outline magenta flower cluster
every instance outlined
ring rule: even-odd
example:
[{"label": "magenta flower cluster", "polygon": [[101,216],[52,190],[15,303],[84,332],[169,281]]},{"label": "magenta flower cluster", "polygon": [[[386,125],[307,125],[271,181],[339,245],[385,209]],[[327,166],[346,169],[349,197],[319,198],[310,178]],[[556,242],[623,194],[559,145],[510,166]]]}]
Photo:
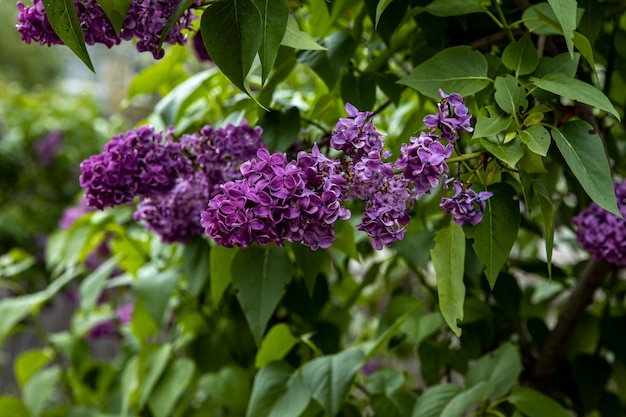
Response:
[{"label": "magenta flower cluster", "polygon": [[222,187],[222,192],[210,200],[207,210],[203,211],[201,223],[205,228],[206,234],[214,239],[220,245],[228,247],[236,246],[247,247],[254,243],[264,245],[268,243],[283,245],[285,241],[299,241],[313,249],[329,247],[334,242],[335,236],[333,227],[336,220],[349,218],[351,212],[341,205],[347,194],[346,184],[339,161],[334,161],[327,158],[314,146],[312,153],[300,152],[295,161],[288,162],[284,154],[278,153],[271,154],[265,149],[260,149],[255,157],[241,165],[242,179],[225,183]]},{"label": "magenta flower cluster", "polygon": [[[108,18],[96,0],[74,0],[78,16],[85,38],[85,42],[90,45],[98,43],[103,44],[110,48],[124,40],[136,39],[138,52],[150,51],[156,59],[163,58],[164,50],[158,46],[168,18],[174,11],[179,2],[175,0],[134,0],[131,4],[124,21],[120,35],[118,36]],[[53,29],[47,17],[42,0],[33,0],[33,6],[27,6],[20,1],[17,6],[19,12],[17,29],[26,43],[34,41],[47,46],[63,43]],[[164,43],[185,45],[187,37],[183,32],[191,29],[194,15],[191,9],[184,12],[165,37]]]},{"label": "magenta flower cluster", "polygon": [[131,303],[120,305],[115,311],[115,317],[98,323],[91,328],[86,335],[86,339],[92,341],[100,339],[113,339],[121,337],[120,331],[119,330],[120,326],[124,326],[129,325],[132,319],[132,315],[134,310],[134,304]]},{"label": "magenta flower cluster", "polygon": [[617,266],[626,267],[626,180],[614,186],[619,210],[623,218],[620,218],[602,208],[595,203],[593,203],[587,208],[581,211],[577,216],[572,219],[572,224],[577,228],[577,240],[581,247],[590,253],[591,257],[597,261],[604,261]]},{"label": "magenta flower cluster", "polygon": [[221,184],[236,178],[240,178],[239,165],[254,155],[257,150],[263,146],[260,128],[253,128],[244,121],[240,126],[229,125],[223,128],[204,127],[197,133],[182,136],[179,141],[175,141],[170,129],[164,134],[147,125],[115,137],[106,145],[103,153],[91,157],[81,164],[81,185],[85,190],[88,205],[99,209],[133,202],[136,196],[140,201],[134,214],[134,220],[146,222],[146,228],[160,235],[163,243],[184,242],[195,235],[200,235],[204,230],[200,224],[200,214],[211,198],[219,192]]}]

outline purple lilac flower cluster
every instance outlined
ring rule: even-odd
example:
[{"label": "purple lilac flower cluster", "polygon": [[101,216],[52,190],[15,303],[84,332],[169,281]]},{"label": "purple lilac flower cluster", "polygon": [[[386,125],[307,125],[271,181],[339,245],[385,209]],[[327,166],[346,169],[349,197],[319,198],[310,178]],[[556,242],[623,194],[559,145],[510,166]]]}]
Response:
[{"label": "purple lilac flower cluster", "polygon": [[131,323],[134,307],[133,302],[119,306],[115,311],[115,317],[96,324],[88,332],[85,339],[93,341],[100,339],[120,338],[119,326],[125,326]]},{"label": "purple lilac flower cluster", "polygon": [[[429,129],[416,137],[411,137],[409,143],[402,144],[399,158],[394,163],[385,161],[392,155],[383,150],[385,145],[383,137],[376,129],[371,118],[371,112],[360,112],[350,104],[345,105],[348,117],[340,119],[336,126],[330,141],[332,147],[343,152],[350,159],[347,165],[348,177],[349,198],[364,200],[366,204],[359,228],[371,237],[374,248],[379,249],[403,238],[409,219],[409,211],[416,200],[438,186],[449,170],[446,160],[451,156],[454,142],[459,139],[459,132],[464,131],[471,132],[472,128],[469,123],[471,118],[461,96],[455,93],[447,95],[440,90],[442,102],[438,104],[438,114],[424,117],[424,123]],[[476,198],[470,193],[471,201],[459,204],[465,211],[455,210],[453,219],[461,224],[468,221],[475,225],[481,219],[484,208],[484,199],[489,198],[490,193],[480,193]],[[460,196],[454,196],[454,202]],[[472,205],[471,211],[468,204]]]},{"label": "purple lilac flower cluster", "polygon": [[581,247],[590,253],[591,257],[597,261],[605,261],[617,266],[626,266],[626,219],[626,180],[615,186],[615,190],[619,211],[624,218],[620,218],[613,214],[603,209],[594,202],[572,219],[572,223],[577,229],[577,240]]},{"label": "purple lilac flower cluster", "polygon": [[167,192],[174,187],[177,178],[190,172],[192,168],[188,160],[183,154],[181,145],[169,139],[171,131],[166,132],[165,138],[162,132],[156,132],[152,126],[143,126],[139,128],[114,137],[105,145],[104,152],[93,156],[82,162],[80,166],[82,173],[80,177],[80,186],[85,189],[88,205],[100,209],[133,202],[135,196],[142,196]]},{"label": "purple lilac flower cluster", "polygon": [[81,186],[85,189],[87,205],[101,209],[131,202],[138,196],[140,201],[134,215],[134,220],[146,222],[146,230],[152,230],[161,236],[162,241],[167,243],[184,242],[193,236],[202,234],[204,229],[200,224],[200,214],[210,199],[220,191],[220,185],[228,181],[241,178],[239,167],[241,163],[250,159],[263,144],[261,137],[262,131],[260,127],[250,127],[245,120],[240,126],[229,125],[223,128],[203,127],[199,132],[182,136],[179,141],[174,142],[171,128],[164,132],[156,132],[152,126],[144,126],[115,137],[106,145],[103,153],[91,157],[81,164]]},{"label": "purple lilac flower cluster", "polygon": [[453,185],[454,195],[450,198],[442,198],[440,205],[441,209],[447,214],[451,214],[453,220],[461,226],[467,222],[476,225],[482,220],[486,205],[485,201],[494,194],[488,191],[477,192],[470,188],[465,187],[462,183],[455,180]]},{"label": "purple lilac flower cluster", "polygon": [[[137,48],[139,52],[150,51],[156,59],[162,58],[164,53],[163,49],[159,47],[159,41],[168,18],[172,14],[179,2],[175,0],[136,0],[132,2],[125,18],[121,32],[118,36],[108,18],[96,0],[74,0],[78,16],[85,38],[85,42],[90,45],[100,43],[110,47],[118,44],[123,40],[137,39]],[[33,6],[26,6],[21,1],[16,4],[19,11],[17,30],[22,34],[22,40],[29,44],[33,41],[49,46],[63,43],[53,30],[47,17],[42,0],[33,0]],[[191,30],[194,13],[188,9],[173,26],[165,38],[165,43],[182,45],[186,43],[187,37],[182,31]]]},{"label": "purple lilac flower cluster", "polygon": [[214,197],[209,203],[207,210],[203,211],[201,223],[205,228],[206,234],[214,239],[218,244],[228,247],[236,246],[247,247],[254,243],[263,245],[271,242],[281,246],[286,241],[299,241],[313,249],[330,247],[335,239],[333,227],[337,219],[347,219],[351,212],[341,205],[347,194],[347,187],[339,161],[330,160],[319,152],[315,145],[311,153],[299,152],[296,161],[288,162],[286,156],[280,153],[271,154],[265,149],[257,150],[257,157],[253,158],[241,165],[242,179],[225,183],[222,187],[222,193]]},{"label": "purple lilac flower cluster", "polygon": [[264,145],[261,138],[262,131],[261,127],[251,127],[245,120],[238,126],[230,124],[223,128],[216,128],[206,125],[196,134],[182,136],[180,142],[181,147],[195,168],[191,173],[178,178],[176,184],[169,192],[149,195],[142,197],[133,219],[145,222],[147,230],[151,230],[160,235],[163,243],[184,242],[195,235],[201,235],[204,230],[200,223],[200,216],[210,199],[220,192],[220,185],[228,181],[241,178],[239,167],[243,162],[249,160]]}]

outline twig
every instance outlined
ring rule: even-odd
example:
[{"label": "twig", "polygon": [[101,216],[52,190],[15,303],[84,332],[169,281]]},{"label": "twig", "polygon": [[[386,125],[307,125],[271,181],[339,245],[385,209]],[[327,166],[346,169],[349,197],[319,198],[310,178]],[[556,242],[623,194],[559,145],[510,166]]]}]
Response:
[{"label": "twig", "polygon": [[553,377],[568,346],[570,340],[580,320],[588,306],[592,303],[594,293],[601,285],[611,269],[611,265],[605,262],[599,262],[590,260],[580,275],[578,283],[574,287],[560,314],[556,325],[547,338],[530,376],[529,385],[535,389],[548,394],[552,389]]}]

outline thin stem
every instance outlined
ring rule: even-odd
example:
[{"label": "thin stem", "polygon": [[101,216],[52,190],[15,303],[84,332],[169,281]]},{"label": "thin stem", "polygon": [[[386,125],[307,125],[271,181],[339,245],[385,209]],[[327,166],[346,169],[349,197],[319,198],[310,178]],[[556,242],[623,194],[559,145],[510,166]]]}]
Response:
[{"label": "thin stem", "polygon": [[36,332],[48,348],[52,350],[53,354],[53,361],[60,367],[62,371],[60,376],[62,389],[71,403],[75,403],[75,397],[70,385],[68,374],[69,376],[69,371],[65,363],[63,362],[61,353],[50,339],[42,323],[38,314],[33,314],[32,317],[35,327]]},{"label": "thin stem", "polygon": [[456,157],[450,158],[447,161],[448,164],[453,164],[451,163],[466,161],[475,158],[479,157],[482,153],[482,151],[477,151],[479,152],[475,152],[462,155]]},{"label": "thin stem", "polygon": [[506,32],[509,39],[514,43],[515,39],[508,24],[503,12],[501,8],[498,0],[493,0],[493,4],[497,12],[500,19],[500,21],[502,25],[500,27]]}]

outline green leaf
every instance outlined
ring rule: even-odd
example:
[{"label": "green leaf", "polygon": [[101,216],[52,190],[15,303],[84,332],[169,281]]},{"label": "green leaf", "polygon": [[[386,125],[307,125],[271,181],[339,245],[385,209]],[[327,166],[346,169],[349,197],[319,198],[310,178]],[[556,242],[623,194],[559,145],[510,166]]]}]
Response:
[{"label": "green leaf", "polygon": [[[292,378],[292,370],[288,365],[283,362],[273,362],[259,370],[255,377],[251,395],[246,414],[246,417],[266,417],[272,415],[280,416],[275,411],[283,408],[283,398],[288,399],[292,407],[289,411],[293,415],[299,415],[306,407],[309,401],[310,395],[306,392],[306,388],[303,384],[299,373],[296,378]],[[288,395],[284,394],[288,391],[288,383],[290,380],[294,382],[295,389]],[[302,388],[304,387],[304,396]]]},{"label": "green leaf", "polygon": [[437,385],[425,391],[418,399],[413,409],[412,417],[439,417],[441,413],[448,403],[463,390],[460,386],[452,384],[440,384],[442,385]]},{"label": "green leaf", "polygon": [[6,396],[2,396],[0,399],[0,417],[31,417],[30,413],[23,403],[20,398]]},{"label": "green leaf", "polygon": [[62,369],[57,365],[54,366],[44,369],[39,372],[30,379],[23,388],[22,393],[22,397],[24,404],[30,411],[31,417],[38,417],[42,414],[56,387],[60,380]]},{"label": "green leaf", "polygon": [[92,72],[95,72],[94,68],[86,48],[84,36],[78,16],[74,1],[72,0],[44,0],[43,2],[46,14],[51,26],[55,32],[63,42],[77,57],[81,59]]},{"label": "green leaf", "polygon": [[275,62],[281,42],[285,35],[290,11],[289,5],[287,0],[253,0],[261,14],[262,20],[262,32],[260,48],[258,52],[262,68],[262,84],[264,84]]},{"label": "green leaf", "polygon": [[441,417],[460,417],[468,408],[484,399],[488,398],[494,387],[487,381],[482,381],[476,385],[458,394],[450,400],[441,413]]},{"label": "green leaf", "polygon": [[29,350],[21,354],[14,363],[14,371],[17,383],[22,388],[30,379],[34,375],[52,359],[54,355],[50,349],[32,349],[34,350]]},{"label": "green leaf", "polygon": [[293,143],[300,133],[301,127],[301,122],[300,111],[296,106],[280,110],[269,109],[271,110],[264,112],[258,123],[263,129],[263,141],[271,152],[285,152]]},{"label": "green leaf", "polygon": [[354,259],[358,260],[359,258],[358,252],[356,247],[356,243],[354,233],[354,227],[347,221],[337,221],[335,224],[336,239],[332,247],[339,250],[348,256]]},{"label": "green leaf", "polygon": [[535,69],[538,63],[539,59],[536,48],[530,36],[530,33],[527,32],[520,40],[509,44],[502,53],[502,63],[508,68],[515,71],[517,77],[532,73]]},{"label": "green leaf", "polygon": [[102,264],[82,281],[80,285],[80,300],[81,310],[85,311],[90,310],[95,306],[96,302],[107,282],[113,270],[117,267],[120,256],[118,255],[109,259]]},{"label": "green leaf", "polygon": [[465,299],[465,286],[463,282],[465,251],[465,236],[462,228],[452,221],[448,227],[438,232],[435,238],[435,245],[431,252],[431,256],[436,275],[439,300],[439,306],[442,314],[449,327],[459,336],[461,335],[461,330],[458,326],[457,322],[463,320],[463,307]]},{"label": "green leaf", "polygon": [[195,365],[192,360],[185,358],[179,358],[172,362],[168,367],[149,397],[148,406],[154,417],[166,417],[171,416],[175,406],[182,394],[188,390],[188,386],[195,371]]},{"label": "green leaf", "polygon": [[321,50],[300,51],[297,56],[299,62],[310,67],[324,82],[330,91],[334,87],[350,58],[353,54],[356,47],[356,43],[350,34],[342,31],[337,31],[323,39],[322,43],[327,49]]},{"label": "green leaf", "polygon": [[382,369],[367,377],[367,385],[371,394],[383,394],[390,395],[404,386],[406,378],[404,372],[396,369]]},{"label": "green leaf", "polygon": [[189,104],[189,99],[193,96],[195,92],[199,91],[208,79],[217,73],[217,68],[212,68],[207,70],[199,72],[178,85],[166,96],[161,99],[154,107],[154,112],[160,116],[165,126],[177,124],[180,117],[183,113],[185,109]]},{"label": "green leaf", "polygon": [[535,198],[541,209],[544,226],[544,236],[545,242],[548,274],[551,279],[552,270],[551,266],[554,238],[554,211],[553,202],[550,194],[541,181],[535,179],[532,181],[533,193]]},{"label": "green leaf", "polygon": [[502,142],[497,138],[493,141],[485,139],[480,139],[480,143],[485,147],[485,149],[512,168],[515,168],[516,165],[524,155],[524,148],[519,140],[513,140],[507,143]]},{"label": "green leaf", "polygon": [[376,99],[376,82],[375,75],[371,73],[364,73],[360,75],[354,75],[349,72],[345,72],[341,79],[340,85],[341,95],[344,101],[352,104],[361,111],[372,110]]},{"label": "green leaf", "polygon": [[281,45],[301,50],[325,50],[328,49],[321,45],[308,33],[300,30],[294,17],[289,17],[287,24],[285,33],[281,42]]},{"label": "green leaf", "polygon": [[227,248],[219,246],[212,246],[210,253],[210,260],[211,294],[213,302],[217,306],[222,298],[223,294],[232,281],[231,266],[233,260],[238,252],[239,248]]},{"label": "green leaf", "polygon": [[507,394],[517,382],[517,380],[522,370],[521,358],[515,347],[510,343],[505,343],[496,350],[482,357],[477,361],[472,366],[465,379],[465,384],[468,389],[479,384],[484,381],[488,382],[492,385],[493,389],[490,395],[490,399],[497,399]]},{"label": "green leaf", "polygon": [[160,50],[171,29],[174,25],[189,8],[194,4],[195,0],[177,0],[178,3],[176,7],[170,14],[161,32],[160,38],[158,43],[158,47]]},{"label": "green leaf", "polygon": [[596,68],[595,64],[593,48],[587,37],[578,32],[574,32],[574,44],[579,51],[589,64],[594,73],[596,72]]},{"label": "green leaf", "polygon": [[577,26],[577,0],[547,0],[561,26],[564,37],[571,57],[573,57],[574,49],[574,32]]},{"label": "green leaf", "polygon": [[219,404],[229,409],[235,415],[240,416],[245,413],[248,402],[251,392],[249,371],[235,365],[223,366],[218,372],[203,375],[198,382],[199,391],[204,391],[209,397]]},{"label": "green leaf", "polygon": [[481,263],[486,266],[485,274],[492,289],[496,282],[500,270],[505,263],[516,239],[521,218],[519,204],[516,198],[517,194],[513,187],[505,183],[496,183],[487,188],[495,194],[486,201],[486,208],[483,219],[477,226],[466,226],[465,231],[467,236],[474,239],[473,248]]},{"label": "green leaf", "polygon": [[75,268],[69,268],[62,275],[50,283],[46,289],[38,292],[22,296],[0,299],[0,317],[3,317],[0,321],[0,344],[4,341],[15,325],[25,318],[30,314],[35,314],[39,308],[49,300],[56,295],[57,292],[78,275],[79,271]]},{"label": "green leaf", "polygon": [[591,133],[592,127],[587,122],[580,120],[574,120],[563,125],[558,129],[552,129],[552,136],[565,160],[587,194],[601,207],[617,216],[621,216],[618,209],[609,165],[602,141],[597,133]]},{"label": "green leaf", "polygon": [[510,114],[502,114],[493,106],[486,106],[490,116],[477,115],[476,122],[472,138],[475,139],[479,138],[492,137],[508,129],[513,119]]},{"label": "green leaf", "polygon": [[530,78],[531,82],[536,86],[542,89],[561,96],[584,103],[608,112],[614,115],[617,119],[621,121],[620,115],[610,101],[602,91],[589,84],[579,80],[568,77],[560,73],[551,73],[546,75],[541,79],[533,77]]},{"label": "green leaf", "polygon": [[211,258],[210,253],[211,248],[205,240],[201,238],[196,238],[187,243],[184,247],[183,252],[183,272],[187,279],[187,284],[188,290],[195,298],[201,293],[210,277]]},{"label": "green leaf", "polygon": [[284,323],[279,323],[271,328],[263,340],[256,356],[255,365],[257,368],[261,368],[273,361],[283,360],[283,358],[299,341],[291,332],[288,325]]},{"label": "green leaf", "polygon": [[484,56],[478,51],[474,51],[466,46],[458,46],[445,49],[415,68],[411,74],[397,81],[408,86],[431,98],[440,99],[438,91],[440,89],[447,93],[455,92],[465,96],[478,92],[487,86],[491,80],[487,77],[488,69],[488,63]]},{"label": "green leaf", "polygon": [[293,276],[293,268],[285,248],[265,248],[253,247],[238,251],[232,263],[231,270],[233,284],[237,290],[237,296],[250,327],[252,333],[256,340],[261,340],[268,322],[285,291],[285,286]]},{"label": "green leaf", "polygon": [[580,54],[576,53],[572,59],[566,52],[553,57],[541,57],[533,74],[537,78],[542,78],[551,73],[559,73],[563,74],[568,78],[572,78],[575,76],[580,60]]},{"label": "green leaf", "polygon": [[137,299],[141,301],[147,311],[156,324],[160,326],[163,320],[163,316],[169,304],[169,301],[174,289],[180,278],[179,272],[174,269],[159,271],[151,265],[147,265],[139,271],[138,278],[134,283],[134,288],[137,295]]},{"label": "green leaf", "polygon": [[117,36],[120,36],[124,21],[131,4],[132,4],[132,0],[97,0],[97,2],[105,13],[112,25]]},{"label": "green leaf", "polygon": [[542,156],[546,156],[551,143],[550,135],[546,128],[540,125],[532,125],[525,130],[520,130],[518,133],[521,141],[526,144],[531,151]]},{"label": "green leaf", "polygon": [[394,0],[379,0],[376,8],[375,21],[375,27],[377,27],[379,22],[380,18],[385,10],[391,3]]},{"label": "green leaf", "polygon": [[507,75],[496,77],[494,86],[496,90],[494,96],[496,102],[505,113],[515,114],[526,109],[528,103],[525,97],[526,95],[526,90],[521,86],[516,78],[508,74]]},{"label": "green leaf", "polygon": [[519,387],[514,389],[510,396],[506,400],[516,407],[520,412],[529,417],[571,417],[571,415],[558,403],[545,395],[530,388],[523,387]]},{"label": "green leaf", "polygon": [[185,47],[180,46],[176,47],[172,47],[163,58],[154,64],[147,67],[133,77],[129,83],[127,96],[130,99],[138,95],[159,92],[164,97],[174,86],[187,79],[188,75],[185,71],[183,64],[186,60],[188,53]]},{"label": "green leaf", "polygon": [[313,297],[315,284],[319,274],[327,272],[330,268],[331,264],[331,258],[328,252],[323,249],[313,250],[308,247],[298,243],[293,243],[292,247],[297,263],[303,274],[305,283],[310,297]]},{"label": "green leaf", "polygon": [[415,397],[407,392],[396,392],[384,395],[378,394],[372,395],[371,400],[371,406],[374,411],[376,416],[395,417],[404,417],[410,414],[415,402]]},{"label": "green leaf", "polygon": [[440,312],[434,311],[426,314],[420,312],[412,314],[402,326],[400,330],[406,334],[417,349],[422,341],[439,330],[446,326],[446,324]]},{"label": "green leaf", "polygon": [[139,352],[137,373],[139,389],[139,407],[142,408],[146,404],[156,385],[171,359],[172,347],[169,343],[158,346],[152,346],[146,347]]},{"label": "green leaf", "polygon": [[473,13],[486,12],[487,8],[481,4],[481,0],[434,0],[424,8],[424,10],[435,16],[441,17],[458,16]]},{"label": "green leaf", "polygon": [[245,81],[260,46],[263,33],[263,24],[262,17],[257,7],[252,0],[240,0],[235,2],[229,1],[218,1],[211,4],[204,11],[201,20],[201,34],[207,51],[220,70],[240,89],[250,94],[249,89]]},{"label": "green leaf", "polygon": [[363,352],[357,348],[350,348],[337,354],[320,357],[313,360],[305,364],[302,369],[302,377],[312,396],[324,409],[331,417],[333,417],[337,415],[357,373],[363,364],[365,358]]}]

